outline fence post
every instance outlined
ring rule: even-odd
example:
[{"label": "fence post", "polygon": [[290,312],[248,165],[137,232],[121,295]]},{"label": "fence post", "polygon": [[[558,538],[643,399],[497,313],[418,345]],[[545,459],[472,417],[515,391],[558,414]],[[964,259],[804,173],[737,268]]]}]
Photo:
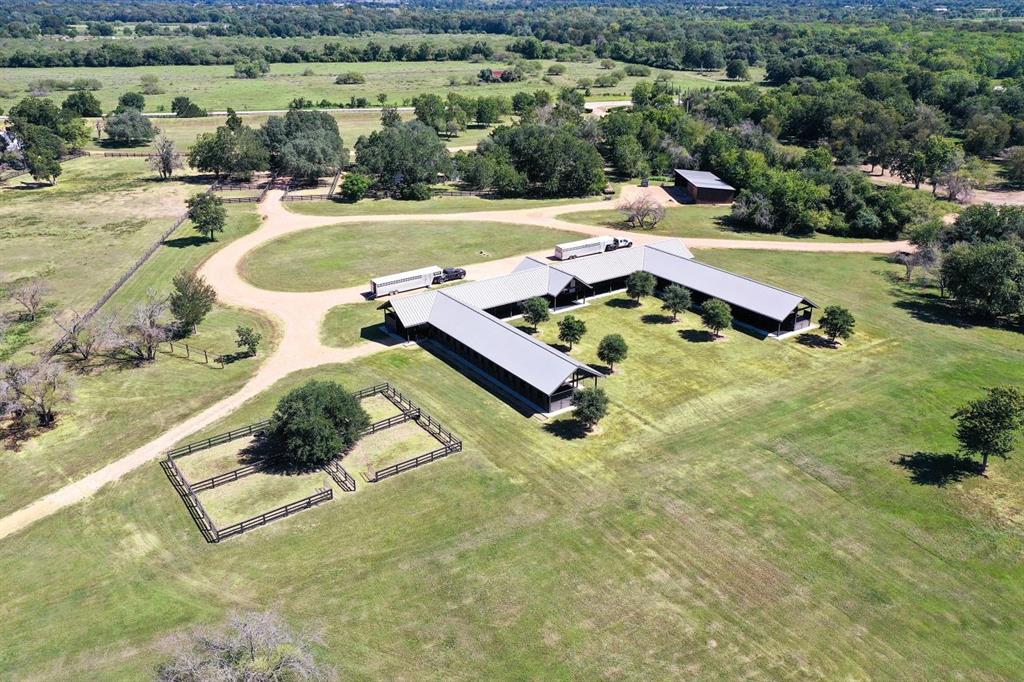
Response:
[{"label": "fence post", "polygon": [[189,359],[190,357],[190,349],[188,344],[186,343],[184,344],[186,351],[186,355]]},{"label": "fence post", "polygon": [[204,361],[207,365],[209,363],[208,354],[206,350],[205,349],[203,350],[204,356]]}]

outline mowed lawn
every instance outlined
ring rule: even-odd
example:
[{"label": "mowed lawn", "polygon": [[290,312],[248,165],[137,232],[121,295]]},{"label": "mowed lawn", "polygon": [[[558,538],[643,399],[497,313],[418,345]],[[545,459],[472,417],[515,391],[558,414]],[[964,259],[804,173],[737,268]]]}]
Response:
[{"label": "mowed lawn", "polygon": [[[146,96],[146,112],[169,112],[173,97],[183,95],[207,110],[224,111],[228,106],[238,110],[285,110],[293,99],[302,97],[317,103],[322,100],[346,104],[354,97],[365,97],[375,106],[378,93],[386,94],[390,104],[408,105],[413,97],[422,94],[456,92],[467,95],[512,95],[519,91],[556,90],[573,85],[581,78],[593,79],[607,72],[595,58],[589,62],[564,62],[566,73],[551,78],[551,84],[542,79],[553,60],[537,60],[541,70],[516,83],[481,84],[477,78],[482,68],[506,68],[500,60],[433,62],[274,63],[270,65],[270,73],[258,79],[235,79],[233,65],[186,66],[9,68],[0,68],[0,79],[6,96],[0,99],[0,107],[7,109],[31,91],[33,82],[43,79],[72,80],[78,78],[97,79],[102,86],[95,93],[105,111],[113,110],[121,93],[140,90],[143,76],[156,76],[163,93]],[[722,72],[711,72],[706,75],[689,72],[665,71],[674,85],[684,89],[735,84],[724,80]],[[611,88],[592,88],[590,100],[626,100],[640,78],[627,77]],[[338,74],[356,71],[364,76],[366,83],[343,85],[334,83]],[[59,104],[69,93],[56,91],[48,94]],[[475,36],[465,35],[458,37],[471,43]],[[650,79],[662,72],[655,70]]]},{"label": "mowed lawn", "polygon": [[[139,366],[98,357],[74,377],[75,401],[63,408],[55,427],[25,442],[0,442],[0,514],[6,514],[117,459],[173,425],[239,389],[254,372],[275,342],[275,330],[270,321],[252,312],[217,305],[187,342],[214,355],[236,354],[235,330],[238,325],[252,326],[263,335],[264,347],[257,358],[239,358],[223,367],[160,354],[155,362]],[[128,281],[101,311],[101,315],[127,312],[151,290],[166,295],[176,272],[196,267],[220,247],[258,227],[258,217],[252,205],[230,206],[227,227],[215,243],[198,236],[187,222],[173,234],[133,278]],[[77,270],[83,287],[95,297],[113,281],[115,274],[106,279],[105,258],[87,237],[51,243],[50,258]],[[111,260],[135,260],[143,247],[129,240],[117,249],[107,245]],[[43,323],[37,344],[27,350],[46,348],[55,338]],[[70,282],[56,278],[54,294],[79,295]],[[90,257],[95,274],[87,274]],[[25,350],[17,360],[30,360]],[[99,291],[88,288],[103,285]]]},{"label": "mowed lawn", "polygon": [[559,242],[579,237],[574,233],[535,226],[480,222],[403,222],[370,222],[348,223],[307,230],[274,240],[249,253],[240,264],[240,272],[247,281],[260,288],[287,291],[315,291],[352,286],[367,282],[370,278],[435,265],[441,267],[465,265],[548,248]]},{"label": "mowed lawn", "polygon": [[301,214],[323,216],[355,216],[368,215],[444,213],[470,212],[540,208],[552,206],[571,205],[575,203],[588,203],[598,200],[597,196],[574,199],[493,199],[481,197],[462,196],[460,197],[435,197],[422,201],[412,201],[389,199],[363,199],[354,203],[339,201],[325,201],[291,202],[286,205],[290,211]]},{"label": "mowed lawn", "polygon": [[[448,364],[420,349],[398,347],[344,366],[320,367],[288,378],[200,436],[241,425],[268,413],[282,393],[310,378],[339,380],[350,389],[390,380],[463,439],[466,451],[360,491],[220,545],[206,545],[155,461],[97,495],[0,542],[0,641],[18,643],[0,652],[0,678],[144,679],[168,653],[168,637],[199,624],[220,623],[232,609],[269,608],[322,638],[316,652],[346,679],[430,679],[764,678],[1013,679],[1024,669],[1021,486],[1024,458],[994,462],[988,475],[939,486],[916,483],[911,472],[893,462],[905,453],[953,451],[951,411],[992,383],[1024,384],[1024,338],[1017,332],[945,324],[929,290],[898,283],[899,268],[872,256],[722,251],[697,254],[712,263],[802,292],[817,302],[847,304],[858,318],[857,336],[841,350],[761,340],[730,329],[725,342],[703,342],[692,314],[665,325],[653,300],[637,309],[604,298],[577,312],[591,329],[574,355],[591,362],[598,337],[613,330],[630,342],[631,354],[604,383],[612,410],[597,432],[581,439],[559,424],[527,418]],[[541,325],[543,339],[553,335],[554,320]]]},{"label": "mowed lawn", "polygon": [[[687,205],[667,208],[665,217],[648,233],[670,237],[757,240],[764,241],[792,241],[796,239],[826,242],[860,242],[876,240],[848,238],[820,233],[807,237],[794,237],[781,234],[739,230],[729,224],[727,219],[731,211],[730,207],[715,206]],[[567,221],[590,225],[621,229],[628,227],[620,211],[613,209],[576,212],[561,215],[560,218]]]}]

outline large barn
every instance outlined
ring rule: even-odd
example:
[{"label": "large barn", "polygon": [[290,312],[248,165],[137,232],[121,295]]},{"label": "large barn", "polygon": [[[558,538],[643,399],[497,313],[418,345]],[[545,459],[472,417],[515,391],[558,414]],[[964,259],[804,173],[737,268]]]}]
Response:
[{"label": "large barn", "polygon": [[659,288],[675,282],[692,290],[695,306],[712,296],[730,304],[736,322],[766,336],[778,337],[810,326],[814,303],[799,295],[697,261],[680,239],[669,239],[555,264],[527,257],[508,275],[393,299],[384,305],[387,329],[407,339],[434,343],[476,368],[541,412],[552,412],[568,407],[573,389],[585,379],[598,379],[603,374],[502,321],[520,314],[523,301],[535,297],[544,297],[554,309],[585,303],[588,297],[623,289],[630,274],[643,270],[656,276]]},{"label": "large barn", "polygon": [[682,169],[674,169],[674,183],[676,187],[685,191],[695,203],[732,203],[736,190],[713,173],[708,172]]}]

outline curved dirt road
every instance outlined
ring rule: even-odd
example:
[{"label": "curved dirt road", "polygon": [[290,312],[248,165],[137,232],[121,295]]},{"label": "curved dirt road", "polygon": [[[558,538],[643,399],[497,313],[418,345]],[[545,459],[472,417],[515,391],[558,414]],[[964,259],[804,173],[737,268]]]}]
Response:
[{"label": "curved dirt road", "polygon": [[[471,220],[523,224],[573,231],[587,235],[624,234],[618,230],[568,222],[557,217],[564,213],[612,208],[611,202],[603,201],[524,209],[435,214],[411,214],[332,217],[308,216],[289,212],[281,201],[282,191],[270,192],[258,209],[264,221],[259,229],[223,247],[200,268],[201,274],[216,288],[220,302],[265,314],[274,319],[280,331],[280,344],[239,391],[221,400],[122,457],[75,482],[71,483],[0,519],[0,539],[92,495],[104,485],[117,480],[147,462],[156,460],[162,453],[191,434],[231,414],[243,404],[292,372],[324,364],[345,362],[389,348],[390,343],[365,342],[348,348],[332,348],[320,342],[320,326],[327,312],[336,305],[363,301],[364,286],[316,292],[280,292],[258,289],[242,279],[237,268],[246,254],[264,243],[290,233],[328,225],[373,221],[381,222],[422,221],[443,222]],[[876,243],[825,243],[714,239],[683,239],[690,248],[720,248],[839,252],[886,253],[910,248],[906,242]],[[550,250],[466,266],[467,276],[475,280],[507,273],[526,255],[548,256]],[[624,188],[624,195],[647,192],[665,204],[676,203],[660,188]],[[626,233],[638,244],[664,237],[640,233]]]}]

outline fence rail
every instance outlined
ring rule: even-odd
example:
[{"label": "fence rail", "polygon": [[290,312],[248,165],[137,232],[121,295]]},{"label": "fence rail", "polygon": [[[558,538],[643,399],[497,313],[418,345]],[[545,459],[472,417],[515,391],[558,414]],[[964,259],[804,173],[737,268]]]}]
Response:
[{"label": "fence rail", "polygon": [[223,204],[257,203],[260,203],[260,196],[246,196],[244,197],[221,197],[220,199]]},{"label": "fence rail", "polygon": [[166,459],[161,461],[161,466],[184,503],[188,512],[204,537],[210,543],[218,542],[218,531],[205,509],[199,501],[192,487],[188,482],[173,459]]},{"label": "fence rail", "polygon": [[371,424],[361,435],[366,436],[402,423],[413,420],[418,419],[420,415],[420,409],[416,408],[412,410],[404,411],[400,414],[391,417]]},{"label": "fence rail", "polygon": [[341,489],[347,492],[354,492],[356,489],[356,480],[344,469],[338,458],[324,465],[323,470],[328,473]]},{"label": "fence rail", "polygon": [[304,195],[288,194],[282,195],[282,201],[313,201],[326,200],[331,198],[331,194],[325,194],[321,193],[319,194],[308,194]]},{"label": "fence rail", "polygon": [[254,435],[267,429],[271,421],[267,419],[237,429],[212,436],[204,440],[198,441],[165,452],[167,459],[174,459],[222,444],[240,438]]},{"label": "fence rail", "polygon": [[190,484],[193,491],[197,492],[210,489],[232,482],[259,472],[262,467],[256,464],[251,464],[220,474]]},{"label": "fence rail", "polygon": [[[100,298],[82,317],[83,321],[91,319],[138,270],[143,266],[164,243],[188,218],[187,211],[179,217],[170,227],[161,234],[158,238],[104,293]],[[67,342],[70,334],[65,334],[47,351],[47,356],[52,356],[61,351]],[[206,193],[212,192],[214,185],[207,189]]]},{"label": "fence rail", "polygon": [[461,441],[456,441],[455,443],[449,444],[424,454],[374,472],[366,479],[370,482],[377,482],[384,479],[418,467],[446,456],[452,453],[461,451],[462,447]]},{"label": "fence rail", "polygon": [[[197,360],[201,354],[204,364],[210,364],[212,355],[212,361],[219,364],[221,369],[224,369],[225,365],[223,358],[225,356],[218,354],[213,354],[209,351],[205,349],[199,348],[183,342],[178,342],[177,346],[185,348],[185,358],[190,359],[195,356]],[[172,341],[167,341],[168,347],[167,353],[175,357],[182,357],[175,355],[175,343]]]},{"label": "fence rail", "polygon": [[123,158],[147,158],[152,155],[150,152],[110,152],[104,151],[102,152],[98,152],[91,154],[109,158],[114,158],[118,157]]},{"label": "fence rail", "polygon": [[218,529],[218,541],[258,528],[280,518],[284,518],[298,512],[312,507],[323,502],[333,499],[333,490],[328,488],[318,490],[315,494],[310,496],[237,523]]}]

